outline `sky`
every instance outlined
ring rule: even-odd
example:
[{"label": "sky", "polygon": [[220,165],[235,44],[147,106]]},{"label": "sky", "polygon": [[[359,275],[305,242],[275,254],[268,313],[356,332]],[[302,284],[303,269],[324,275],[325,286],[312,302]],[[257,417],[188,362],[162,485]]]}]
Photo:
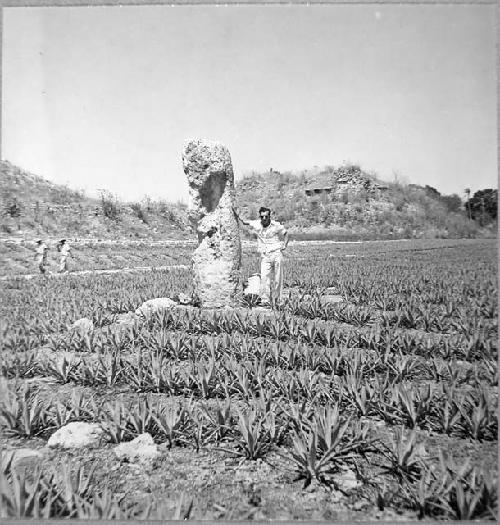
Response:
[{"label": "sky", "polygon": [[188,200],[188,187],[181,160],[183,144],[190,138],[216,139],[229,147],[236,178],[252,171],[297,170],[353,162],[384,179],[431,185],[446,194],[497,186],[495,5],[362,5],[220,5],[3,8],[1,158],[52,181],[95,195],[103,188],[126,200],[141,200],[144,196],[171,201]]}]

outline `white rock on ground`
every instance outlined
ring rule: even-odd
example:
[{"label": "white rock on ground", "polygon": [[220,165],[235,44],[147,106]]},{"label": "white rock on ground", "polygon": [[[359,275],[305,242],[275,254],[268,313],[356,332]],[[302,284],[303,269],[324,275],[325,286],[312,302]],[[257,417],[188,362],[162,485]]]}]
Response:
[{"label": "white rock on ground", "polygon": [[253,275],[249,277],[246,287],[244,289],[244,295],[260,295],[261,283],[261,279],[259,274],[253,274]]},{"label": "white rock on ground", "polygon": [[335,295],[337,294],[333,295],[325,295],[321,296],[320,301],[324,304],[340,303],[345,301],[341,295]]},{"label": "white rock on ground", "polygon": [[131,462],[136,461],[145,461],[155,459],[159,454],[158,447],[154,442],[152,436],[148,433],[142,433],[130,442],[121,443],[113,450],[119,459],[126,459]]},{"label": "white rock on ground", "polygon": [[339,484],[340,488],[346,491],[356,488],[362,484],[358,480],[356,475],[354,471],[350,469],[345,469],[339,476],[335,478],[336,482]]},{"label": "white rock on ground", "polygon": [[77,353],[73,352],[65,351],[55,351],[47,347],[42,347],[36,350],[36,357],[37,361],[41,362],[46,363],[50,361],[58,366],[64,362],[62,361],[66,361],[72,364],[79,361],[80,357]]},{"label": "white rock on ground", "polygon": [[100,330],[106,331],[110,330],[111,331],[118,334],[127,331],[129,328],[135,326],[136,322],[140,321],[144,319],[142,315],[136,315],[134,312],[130,311],[125,313],[120,314],[115,317],[115,321],[111,324],[106,326]]},{"label": "white rock on ground", "polygon": [[151,299],[143,303],[140,307],[136,309],[135,314],[139,315],[148,316],[154,313],[165,309],[169,309],[176,306],[178,304],[170,298],[154,298],[156,299]]},{"label": "white rock on ground", "polygon": [[102,428],[97,423],[75,422],[71,422],[57,430],[49,439],[47,444],[49,447],[76,448],[91,447],[99,445],[102,441],[104,432]]},{"label": "white rock on ground", "polygon": [[39,451],[34,449],[26,448],[21,448],[19,449],[4,451],[2,455],[2,466],[4,467],[7,462],[11,461],[11,468],[18,468],[23,467],[32,469],[36,464],[40,463],[43,458],[43,454]]},{"label": "white rock on ground", "polygon": [[134,324],[137,318],[137,317],[134,312],[128,312],[126,313],[117,315],[116,320],[113,324],[123,324],[125,325]]},{"label": "white rock on ground", "polygon": [[92,320],[87,318],[81,318],[74,322],[72,326],[71,325],[71,329],[77,331],[81,333],[88,333],[93,331],[94,329],[94,325]]},{"label": "white rock on ground", "polygon": [[180,305],[190,305],[192,302],[192,298],[182,292],[177,295],[177,299]]}]

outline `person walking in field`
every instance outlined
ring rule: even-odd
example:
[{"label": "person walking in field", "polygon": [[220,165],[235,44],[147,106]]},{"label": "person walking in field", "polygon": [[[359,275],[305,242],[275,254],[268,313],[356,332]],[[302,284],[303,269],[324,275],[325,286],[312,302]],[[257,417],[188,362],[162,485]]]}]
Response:
[{"label": "person walking in field", "polygon": [[[283,285],[283,252],[286,248],[289,242],[289,234],[285,227],[278,221],[271,220],[271,209],[262,206],[259,210],[259,220],[245,220],[239,217],[235,209],[234,212],[237,219],[242,224],[251,228],[252,231],[257,234],[258,243],[257,247],[261,257],[261,304],[264,306],[269,306],[271,302],[271,295],[274,302],[278,302],[281,296]],[[271,288],[271,280],[274,282]]]},{"label": "person walking in field", "polygon": [[61,258],[60,257],[59,273],[64,273],[68,272],[67,261],[68,257],[71,256],[71,248],[69,244],[66,239],[61,239],[58,244],[58,251],[60,252]]},{"label": "person walking in field", "polygon": [[34,259],[37,261],[38,267],[41,273],[45,275],[47,261],[48,247],[42,239],[38,239],[36,242],[37,246],[35,253]]}]

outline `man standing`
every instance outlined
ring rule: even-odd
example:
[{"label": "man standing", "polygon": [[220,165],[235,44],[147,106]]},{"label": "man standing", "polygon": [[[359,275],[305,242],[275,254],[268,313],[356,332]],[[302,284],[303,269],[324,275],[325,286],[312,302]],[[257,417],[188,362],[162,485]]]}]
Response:
[{"label": "man standing", "polygon": [[35,260],[37,261],[38,267],[41,273],[45,274],[46,270],[45,265],[46,267],[47,260],[48,246],[40,239],[36,241],[37,247],[35,253]]},{"label": "man standing", "polygon": [[60,251],[61,256],[59,269],[59,273],[65,273],[68,271],[67,264],[67,258],[72,255],[71,254],[71,249],[69,243],[65,240],[67,239],[63,239],[59,242],[58,246],[58,250]]},{"label": "man standing", "polygon": [[[261,255],[261,304],[265,306],[270,305],[271,299],[271,277],[273,277],[272,297],[275,302],[280,300],[283,284],[283,257],[282,253],[287,247],[289,240],[289,234],[285,227],[277,221],[271,220],[271,209],[262,206],[259,210],[259,220],[253,220],[247,221],[240,218],[234,209],[234,212],[236,217],[242,224],[251,228],[253,232],[257,234],[258,244],[258,250]],[[283,240],[279,239],[282,235]]]}]

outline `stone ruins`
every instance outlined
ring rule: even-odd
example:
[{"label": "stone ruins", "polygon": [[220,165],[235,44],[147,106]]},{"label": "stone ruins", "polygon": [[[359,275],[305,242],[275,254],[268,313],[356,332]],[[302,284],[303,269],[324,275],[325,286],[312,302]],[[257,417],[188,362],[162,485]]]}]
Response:
[{"label": "stone ruins", "polygon": [[238,223],[233,211],[234,201],[234,176],[229,150],[220,143],[206,140],[190,140],[185,144],[182,156],[184,171],[188,178],[190,199],[189,218],[198,235],[199,244],[192,257],[195,293],[202,307],[212,307],[233,306],[240,292],[241,282],[240,268],[241,264],[241,244]]}]

